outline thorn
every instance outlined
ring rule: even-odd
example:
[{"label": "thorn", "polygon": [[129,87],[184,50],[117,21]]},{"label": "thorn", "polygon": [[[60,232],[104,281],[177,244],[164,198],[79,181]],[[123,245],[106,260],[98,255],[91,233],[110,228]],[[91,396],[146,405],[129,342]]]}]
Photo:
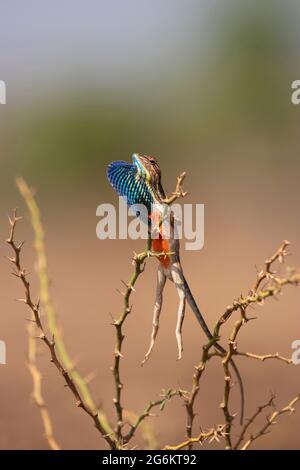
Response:
[{"label": "thorn", "polygon": [[247,317],[247,321],[257,320],[256,319],[258,318],[256,317]]},{"label": "thorn", "polygon": [[97,375],[96,371],[93,371],[91,372],[84,377],[84,381],[87,385],[91,383],[97,376]]},{"label": "thorn", "polygon": [[124,297],[125,295],[125,293],[121,291],[117,288],[116,289],[116,290],[120,295]]},{"label": "thorn", "polygon": [[[74,370],[77,366],[79,362],[79,361],[80,360],[76,359],[72,361],[71,362],[71,363],[69,367],[64,369],[68,373],[74,371]],[[53,347],[55,344],[53,341],[52,343]]]},{"label": "thorn", "polygon": [[116,357],[124,358],[124,356],[119,350],[115,349],[114,354],[115,358]]},{"label": "thorn", "polygon": [[128,291],[129,289],[131,290],[135,292],[136,292],[135,288],[131,285],[126,283],[124,280],[121,280],[121,281]]},{"label": "thorn", "polygon": [[17,247],[17,250],[20,251],[23,246],[25,242],[26,241],[22,241]]},{"label": "thorn", "polygon": [[34,337],[35,339],[39,339],[44,340],[45,339],[45,335],[44,334],[40,334],[40,335]]},{"label": "thorn", "polygon": [[113,323],[111,324],[114,324],[116,320],[110,311],[109,313],[108,313]]}]

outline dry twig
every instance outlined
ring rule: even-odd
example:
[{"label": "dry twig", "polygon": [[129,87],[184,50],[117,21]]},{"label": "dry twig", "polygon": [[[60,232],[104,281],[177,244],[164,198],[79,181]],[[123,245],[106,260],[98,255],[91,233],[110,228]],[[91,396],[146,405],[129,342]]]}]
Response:
[{"label": "dry twig", "polygon": [[168,446],[168,445],[164,447],[164,450],[180,450],[190,446],[197,443],[201,444],[201,445],[208,440],[209,442],[210,443],[214,441],[220,442],[220,438],[224,438],[225,436],[225,425],[223,424],[224,425],[219,425],[215,428],[210,429],[208,432],[202,432],[196,437],[194,437],[190,438],[183,442],[177,445],[173,446]]},{"label": "dry twig", "polygon": [[22,283],[25,290],[25,299],[18,299],[27,305],[31,311],[33,315],[35,323],[39,332],[39,338],[45,343],[49,350],[52,362],[63,377],[68,387],[74,396],[76,401],[76,406],[83,409],[86,414],[89,415],[98,431],[105,440],[111,449],[116,449],[116,442],[113,436],[107,434],[100,421],[99,420],[98,413],[94,413],[83,401],[77,387],[69,373],[63,366],[57,355],[54,337],[50,339],[47,334],[42,323],[40,313],[40,305],[39,301],[36,303],[32,300],[30,284],[27,278],[27,273],[21,264],[21,250],[24,243],[16,244],[14,237],[16,225],[22,218],[17,217],[16,210],[14,211],[12,219],[9,218],[11,228],[9,237],[6,242],[10,245],[14,252],[14,257],[9,258],[15,268],[14,274]]},{"label": "dry twig", "polygon": [[[142,420],[149,415],[146,407],[146,410],[137,421],[132,427],[130,432],[124,437],[122,433],[122,429],[124,425],[123,412],[124,412],[121,400],[123,385],[120,375],[120,363],[122,356],[122,345],[124,338],[122,327],[127,317],[131,312],[132,308],[130,301],[131,293],[136,290],[134,287],[139,277],[144,271],[147,258],[152,257],[160,258],[162,256],[166,256],[172,253],[157,253],[151,251],[152,240],[150,234],[149,236],[146,247],[143,253],[135,254],[134,255],[133,259],[134,271],[128,283],[125,283],[126,290],[122,295],[124,296],[123,311],[117,320],[114,320],[113,324],[116,330],[116,343],[114,353],[114,364],[112,369],[115,383],[115,396],[113,400],[115,406],[117,417],[117,423],[115,433],[119,448],[128,443],[135,433]],[[175,191],[170,198],[166,199],[163,203],[170,204],[180,197],[185,197],[187,193],[183,192],[182,185],[186,174],[182,173],[177,179],[176,187]],[[150,403],[150,405],[149,413],[152,407]]]},{"label": "dry twig", "polygon": [[55,437],[53,432],[53,428],[51,420],[48,409],[44,400],[42,393],[42,375],[39,370],[36,361],[36,349],[37,341],[36,343],[37,330],[36,325],[31,322],[27,325],[28,339],[28,366],[32,379],[33,384],[33,388],[32,397],[37,407],[39,408],[42,420],[44,431],[44,435],[51,450],[60,450],[60,447]]},{"label": "dry twig", "polygon": [[37,273],[39,281],[40,293],[40,298],[41,304],[46,314],[48,328],[50,332],[55,338],[56,347],[58,355],[64,367],[69,373],[72,379],[76,385],[85,404],[94,413],[98,413],[99,420],[106,434],[112,434],[112,429],[104,412],[97,407],[88,386],[88,380],[81,375],[76,368],[67,350],[60,327],[58,323],[57,313],[51,298],[48,271],[48,263],[47,259],[44,239],[45,237],[39,208],[35,199],[33,191],[23,178],[16,178],[16,184],[25,202],[28,209],[35,238],[34,245],[37,257]]},{"label": "dry twig", "polygon": [[271,426],[277,423],[276,419],[280,416],[286,413],[293,414],[295,411],[294,405],[300,400],[300,394],[297,395],[297,396],[292,399],[288,405],[279,410],[275,410],[270,417],[268,417],[267,416],[265,425],[255,434],[252,434],[244,445],[241,449],[242,450],[247,450],[252,445],[254,441],[263,436],[266,434]]},{"label": "dry twig", "polygon": [[274,406],[274,400],[275,396],[272,394],[269,400],[263,405],[259,406],[253,415],[249,418],[247,422],[242,429],[242,430],[238,439],[234,447],[235,450],[237,450],[244,439],[247,432],[249,428],[255,421],[262,412],[265,409],[269,407]]},{"label": "dry twig", "polygon": [[[14,239],[15,226],[20,219],[14,210],[13,217],[10,221],[11,228],[8,243],[14,251],[14,257],[10,259],[15,268],[14,274],[22,283],[25,290],[25,298],[21,299],[31,310],[35,324],[30,327],[29,365],[34,383],[34,398],[41,410],[46,436],[51,448],[59,448],[54,438],[49,415],[40,392],[40,375],[35,363],[35,345],[32,338],[33,328],[38,331],[38,336],[49,349],[51,360],[62,376],[75,398],[77,406],[81,408],[89,415],[98,431],[105,440],[111,449],[122,449],[127,447],[139,427],[143,428],[144,420],[150,416],[153,409],[158,406],[162,409],[169,400],[176,395],[184,398],[186,413],[186,425],[187,439],[176,446],[166,446],[165,449],[179,450],[185,448],[192,449],[194,444],[214,440],[225,439],[227,449],[239,449],[245,439],[250,427],[265,408],[273,405],[274,396],[265,404],[259,407],[242,429],[235,446],[232,442],[232,427],[235,415],[230,411],[230,397],[232,386],[229,366],[233,356],[242,356],[262,361],[274,359],[290,364],[291,360],[276,353],[263,355],[237,351],[237,338],[241,329],[249,320],[246,314],[248,307],[263,303],[267,298],[276,297],[286,285],[300,286],[300,273],[296,270],[287,270],[284,276],[276,276],[271,267],[277,261],[283,263],[290,242],[284,241],[273,255],[265,261],[265,267],[257,275],[255,283],[247,296],[241,296],[227,307],[215,325],[213,338],[203,346],[201,358],[193,376],[191,391],[171,390],[164,392],[161,399],[150,402],[141,414],[130,420],[130,431],[124,434],[123,429],[127,413],[122,404],[122,394],[123,384],[121,380],[120,367],[122,356],[122,346],[124,338],[123,328],[125,320],[131,312],[130,298],[139,277],[144,272],[146,260],[150,257],[160,257],[168,253],[152,253],[151,248],[151,239],[149,238],[145,251],[139,254],[135,254],[133,259],[134,271],[129,281],[125,286],[123,309],[121,315],[113,322],[116,332],[116,342],[114,356],[113,372],[115,387],[114,403],[117,417],[116,428],[113,432],[103,412],[96,407],[88,389],[86,381],[74,369],[74,365],[68,355],[58,327],[55,310],[50,298],[43,230],[41,224],[39,211],[31,191],[23,180],[18,180],[18,186],[29,208],[35,233],[35,244],[38,257],[38,270],[41,292],[41,299],[47,313],[48,324],[52,337],[48,335],[40,317],[40,305],[32,300],[28,276],[21,263],[21,250],[23,244],[17,245]],[[214,356],[222,358],[224,374],[224,388],[222,406],[225,423],[212,428],[206,432],[201,432],[197,437],[192,437],[195,414],[195,402],[200,389],[200,382],[209,360]],[[248,449],[254,441],[263,436],[276,421],[277,417],[285,413],[294,411],[294,406],[300,398],[298,394],[286,407],[274,412],[267,420],[266,424],[255,434],[251,434],[242,449]],[[240,317],[235,323],[228,340],[228,347],[225,355],[221,354],[213,348],[220,338],[221,329],[235,311],[240,311]],[[182,173],[177,179],[176,190],[163,202],[170,204],[180,197],[185,197],[187,193],[181,188],[186,174]],[[263,280],[267,284],[262,287]]]},{"label": "dry twig", "polygon": [[274,359],[288,364],[292,364],[292,360],[291,358],[287,358],[282,356],[277,352],[273,354],[259,355],[253,353],[247,352],[243,352],[235,351],[234,354],[239,356],[243,356],[249,358],[255,359],[263,362],[267,360]]},{"label": "dry twig", "polygon": [[130,441],[134,435],[137,429],[145,418],[151,416],[151,412],[153,408],[159,406],[160,411],[164,411],[163,410],[167,402],[173,397],[177,395],[181,395],[181,391],[171,390],[166,390],[168,391],[164,391],[162,399],[157,400],[155,401],[151,401],[140,416],[137,417],[135,422],[131,425],[131,428],[129,432],[125,437],[124,435],[124,443],[126,443]]},{"label": "dry twig", "polygon": [[[195,417],[194,406],[200,387],[200,381],[208,361],[212,357],[219,354],[211,354],[210,350],[219,339],[221,327],[226,323],[234,312],[240,311],[240,319],[236,322],[233,330],[229,338],[227,354],[223,359],[224,377],[224,397],[221,406],[224,412],[226,428],[225,433],[227,448],[232,448],[231,437],[231,430],[234,417],[229,410],[229,402],[231,387],[231,376],[228,367],[229,362],[233,355],[237,355],[236,340],[241,327],[246,324],[249,320],[246,315],[246,311],[249,306],[257,304],[261,304],[268,298],[273,297],[280,293],[283,287],[289,285],[300,286],[300,272],[296,270],[287,270],[285,277],[276,277],[271,271],[272,264],[277,260],[282,263],[287,254],[287,247],[290,242],[284,241],[277,250],[265,263],[265,270],[258,273],[256,281],[248,296],[244,297],[242,296],[225,309],[225,311],[216,324],[214,330],[213,338],[204,346],[200,363],[196,367],[196,372],[194,373],[191,391],[185,395],[185,404],[187,416],[187,422],[186,426],[188,439],[191,439],[192,435],[193,422]],[[258,290],[263,280],[268,279],[268,284],[263,289]],[[245,353],[240,355],[252,356],[258,360],[257,356]],[[284,358],[278,355],[277,359],[284,360]],[[192,442],[188,447],[192,449]]]}]

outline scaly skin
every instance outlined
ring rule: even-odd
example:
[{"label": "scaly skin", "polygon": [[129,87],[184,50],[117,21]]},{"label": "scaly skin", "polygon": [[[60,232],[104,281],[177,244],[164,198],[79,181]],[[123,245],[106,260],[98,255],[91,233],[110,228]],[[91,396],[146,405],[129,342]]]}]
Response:
[{"label": "scaly skin", "polygon": [[[182,331],[186,302],[188,302],[200,325],[209,340],[213,337],[201,313],[185,278],[180,260],[180,246],[179,241],[174,235],[175,228],[173,214],[170,215],[170,236],[164,238],[161,212],[153,212],[153,205],[162,206],[166,197],[161,182],[161,171],[155,157],[133,154],[133,165],[125,162],[113,162],[108,166],[107,175],[110,182],[119,195],[125,197],[129,205],[142,204],[147,207],[148,217],[148,229],[150,234],[150,220],[156,222],[157,228],[156,238],[152,239],[152,250],[157,253],[166,253],[158,257],[159,263],[157,278],[156,298],[154,307],[153,326],[149,348],[142,363],[143,365],[149,358],[154,346],[159,327],[159,320],[162,307],[163,291],[167,279],[174,282],[179,298],[176,329],[176,336],[178,348],[178,359],[181,359],[183,350]],[[242,380],[238,369],[233,360],[230,361],[237,377],[241,394],[241,423],[243,422],[244,408],[244,392]],[[216,342],[215,347],[221,354],[226,355],[226,350]]]}]

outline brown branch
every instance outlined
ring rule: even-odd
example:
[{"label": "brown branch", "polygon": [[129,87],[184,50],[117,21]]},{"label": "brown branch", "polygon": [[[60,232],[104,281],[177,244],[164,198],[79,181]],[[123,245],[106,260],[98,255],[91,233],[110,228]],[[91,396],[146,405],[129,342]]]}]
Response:
[{"label": "brown branch", "polygon": [[244,439],[247,432],[249,428],[255,421],[265,408],[269,407],[274,406],[274,400],[275,396],[272,394],[269,400],[263,405],[259,406],[253,415],[249,418],[247,423],[244,426],[236,443],[232,449],[237,450]]},{"label": "brown branch", "polygon": [[294,406],[300,399],[300,394],[299,394],[294,398],[292,399],[288,405],[279,410],[274,411],[270,417],[266,417],[267,421],[263,427],[255,434],[250,436],[248,440],[241,449],[242,450],[247,450],[252,445],[254,441],[265,435],[271,426],[277,423],[276,419],[280,416],[286,413],[290,413],[291,414],[295,412],[295,410]]},{"label": "brown branch", "polygon": [[268,286],[264,289],[256,293],[243,297],[242,296],[231,305],[227,307],[224,313],[216,325],[216,330],[219,330],[222,325],[229,319],[232,313],[240,309],[246,310],[250,305],[255,304],[262,304],[266,299],[270,297],[274,297],[279,294],[284,286],[289,285],[300,286],[300,272],[290,272],[287,276],[283,278],[279,278],[276,283]]},{"label": "brown branch", "polygon": [[245,321],[244,315],[241,313],[241,318],[236,322],[232,333],[229,338],[228,343],[229,348],[227,353],[225,357],[222,362],[224,371],[224,394],[223,401],[220,406],[223,410],[225,422],[225,431],[226,449],[232,449],[231,434],[232,424],[235,416],[231,414],[229,408],[229,404],[230,394],[232,386],[231,381],[231,375],[229,366],[235,353],[236,345],[236,339],[239,332]]},{"label": "brown branch", "polygon": [[130,301],[131,293],[135,291],[134,287],[139,277],[145,269],[145,261],[150,257],[154,257],[158,258],[162,256],[167,256],[173,253],[159,253],[151,251],[151,245],[152,241],[150,237],[149,237],[145,251],[139,254],[134,254],[133,261],[134,271],[128,283],[123,283],[126,288],[125,292],[120,294],[124,295],[123,311],[119,318],[113,322],[116,330],[116,343],[114,353],[114,364],[112,369],[115,383],[115,396],[113,400],[117,415],[116,436],[118,443],[120,449],[132,438],[139,423],[125,436],[122,435],[122,429],[124,425],[123,414],[124,409],[121,401],[123,385],[120,373],[120,362],[123,357],[122,352],[122,345],[124,338],[122,327],[127,317],[131,312],[132,308]]},{"label": "brown branch", "polygon": [[[248,307],[253,304],[263,304],[264,300],[270,297],[276,297],[281,291],[282,287],[289,285],[300,286],[300,272],[296,270],[288,270],[286,277],[277,278],[271,271],[272,264],[277,260],[281,263],[283,263],[284,259],[288,254],[286,247],[291,243],[287,241],[283,241],[277,251],[265,262],[266,268],[258,273],[256,281],[248,296],[245,297],[241,296],[235,301],[227,307],[224,313],[217,323],[215,329],[219,330],[221,325],[226,322],[233,312],[242,309],[244,313]],[[258,291],[259,286],[264,279],[268,279],[270,282],[265,288]]]},{"label": "brown branch", "polygon": [[260,271],[257,275],[257,279],[254,285],[251,290],[252,293],[256,293],[262,281],[267,278],[271,279],[273,274],[271,271],[271,267],[273,263],[278,259],[279,263],[283,263],[284,259],[288,254],[288,250],[287,249],[290,244],[290,242],[286,240],[284,240],[276,252],[269,258],[265,261],[265,269]]},{"label": "brown branch", "polygon": [[15,268],[14,274],[22,283],[25,290],[25,298],[20,300],[28,306],[33,315],[35,323],[39,331],[39,338],[45,343],[49,350],[52,362],[63,377],[68,387],[74,396],[76,401],[76,406],[83,409],[86,414],[89,415],[98,431],[105,440],[111,449],[116,449],[116,442],[113,436],[106,434],[105,430],[99,420],[98,413],[93,413],[86,405],[83,401],[77,388],[68,371],[64,368],[57,355],[56,352],[54,337],[50,339],[45,332],[41,319],[39,302],[35,303],[32,299],[31,295],[30,284],[27,278],[27,273],[21,265],[21,251],[23,243],[18,245],[15,243],[14,236],[16,225],[22,218],[18,217],[14,209],[13,218],[9,220],[11,228],[9,237],[6,242],[10,245],[14,252],[14,258],[9,258]]},{"label": "brown branch", "polygon": [[213,442],[214,440],[218,442],[219,442],[220,438],[224,438],[225,436],[225,425],[219,425],[215,428],[211,428],[208,432],[201,432],[197,437],[193,437],[188,439],[185,441],[180,443],[180,444],[173,446],[166,445],[163,450],[180,450],[186,447],[190,447],[192,445],[197,443],[202,444],[209,439],[209,443]]},{"label": "brown branch", "polygon": [[184,402],[186,410],[187,415],[186,430],[187,436],[190,441],[188,445],[189,450],[193,449],[192,448],[192,435],[193,423],[195,416],[194,407],[195,401],[199,391],[200,387],[199,383],[202,376],[205,370],[207,361],[212,357],[209,353],[212,346],[219,340],[215,337],[202,347],[202,355],[200,363],[195,367],[196,370],[193,376],[192,388],[190,392],[186,392]]},{"label": "brown branch", "polygon": [[120,371],[120,361],[122,357],[122,344],[124,339],[124,335],[122,329],[124,323],[132,308],[130,305],[130,297],[137,279],[144,270],[145,266],[144,263],[147,258],[155,255],[150,251],[151,247],[151,239],[149,238],[147,243],[147,247],[143,253],[134,255],[133,262],[135,268],[124,294],[124,306],[123,311],[119,318],[113,322],[116,330],[116,344],[114,354],[114,364],[112,369],[115,383],[115,394],[114,403],[117,415],[116,436],[118,442],[118,446],[122,449],[123,443],[122,429],[124,424],[123,419],[123,407],[121,401],[121,397],[123,385],[121,380]]},{"label": "brown branch", "polygon": [[34,195],[34,190],[31,189],[23,178],[16,178],[16,184],[18,189],[26,204],[30,217],[31,223],[34,233],[34,243],[37,259],[37,273],[39,281],[39,291],[42,308],[46,315],[47,326],[51,335],[55,335],[55,339],[57,354],[65,369],[69,371],[70,375],[77,387],[82,399],[92,412],[95,413],[98,411],[98,416],[101,423],[107,434],[112,434],[112,429],[108,420],[102,409],[98,410],[87,382],[75,367],[73,362],[68,352],[59,323],[58,316],[53,302],[51,297],[50,288],[50,284],[48,272],[48,262],[46,254],[44,229],[42,223],[40,211]]},{"label": "brown branch", "polygon": [[46,439],[51,450],[60,450],[61,448],[56,440],[53,432],[53,428],[51,420],[48,409],[42,395],[42,375],[37,366],[36,359],[36,344],[37,329],[35,323],[31,322],[27,325],[28,339],[28,366],[32,379],[33,386],[32,397],[34,402],[38,408],[40,412],[43,426],[45,439]]},{"label": "brown branch", "polygon": [[[156,434],[156,430],[154,429],[153,422],[148,421],[144,420],[140,424],[139,428],[140,428],[141,435],[146,445],[146,449],[151,450],[155,450],[159,448]],[[131,425],[134,425],[137,420],[139,416],[131,410],[125,409],[123,411],[123,419]]]},{"label": "brown branch", "polygon": [[292,362],[293,362],[291,358],[287,358],[279,355],[279,353],[277,352],[273,354],[259,355],[253,353],[247,352],[243,352],[235,351],[235,353],[233,354],[246,357],[258,360],[263,362],[270,359],[276,359],[276,360],[284,362],[288,364],[292,364]]},{"label": "brown branch", "polygon": [[[119,448],[122,448],[124,444],[128,443],[134,435],[137,428],[142,420],[147,417],[152,407],[151,402],[150,405],[150,410],[146,409],[144,413],[140,416],[127,435],[123,436],[122,431],[124,424],[123,414],[124,410],[121,401],[123,385],[120,374],[120,363],[122,356],[122,344],[124,339],[124,335],[122,329],[124,323],[127,317],[131,312],[130,297],[138,278],[144,270],[146,258],[155,257],[159,258],[164,255],[166,257],[174,253],[160,253],[152,252],[151,249],[152,241],[150,235],[144,252],[134,256],[133,261],[135,268],[130,280],[127,284],[125,283],[126,290],[122,294],[124,297],[124,306],[123,311],[119,318],[113,322],[116,330],[116,342],[114,354],[114,364],[112,369],[115,383],[115,394],[114,401],[117,417],[117,423],[115,432]],[[175,192],[173,192],[171,197],[167,198],[162,202],[169,205],[179,198],[184,197],[189,193],[183,191],[182,185],[186,175],[184,171],[177,179]]]},{"label": "brown branch", "polygon": [[153,401],[150,402],[141,415],[137,417],[136,421],[131,425],[131,429],[130,430],[126,436],[124,436],[123,440],[124,444],[128,443],[133,437],[137,429],[141,424],[145,418],[152,416],[151,412],[153,408],[159,406],[161,411],[163,410],[167,402],[173,397],[177,395],[181,395],[181,391],[171,390],[166,390],[168,391],[164,391],[163,398],[159,400]]},{"label": "brown branch", "polygon": [[[200,389],[200,380],[206,367],[206,364],[211,357],[221,355],[218,353],[211,353],[210,350],[219,339],[222,326],[227,322],[233,313],[239,310],[241,313],[241,318],[235,325],[234,330],[229,340],[229,349],[226,356],[223,360],[223,366],[225,374],[224,399],[222,405],[223,411],[227,418],[226,425],[227,431],[231,430],[233,416],[229,412],[228,405],[231,379],[230,372],[227,366],[231,357],[236,353],[236,338],[242,326],[249,320],[246,316],[246,311],[249,306],[257,304],[261,304],[268,298],[274,297],[279,294],[284,286],[289,285],[300,286],[300,272],[296,270],[287,270],[286,277],[276,278],[271,271],[271,266],[277,260],[281,263],[287,254],[286,249],[290,242],[284,241],[279,248],[266,262],[266,269],[261,273],[249,295],[245,297],[241,296],[225,309],[225,311],[216,323],[213,334],[213,338],[204,346],[200,362],[196,367],[196,371],[193,376],[192,389],[185,397],[185,404],[187,416],[186,430],[188,439],[192,439],[192,429],[195,416],[194,407],[196,398]],[[269,283],[264,289],[257,291],[262,281],[268,277]],[[230,433],[226,432],[227,447],[231,447],[231,442]],[[192,448],[192,442],[189,446],[190,451]]]}]

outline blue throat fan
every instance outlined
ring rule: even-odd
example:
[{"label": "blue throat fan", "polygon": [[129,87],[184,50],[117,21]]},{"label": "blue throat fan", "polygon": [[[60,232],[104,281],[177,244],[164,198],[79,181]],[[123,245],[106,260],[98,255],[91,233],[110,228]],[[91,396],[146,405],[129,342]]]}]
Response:
[{"label": "blue throat fan", "polygon": [[145,180],[139,176],[138,171],[135,165],[122,161],[115,161],[108,165],[107,172],[107,176],[110,183],[119,195],[124,198],[129,206],[137,204],[143,204],[147,209],[149,215],[151,212],[151,205],[154,201],[151,193]]}]

